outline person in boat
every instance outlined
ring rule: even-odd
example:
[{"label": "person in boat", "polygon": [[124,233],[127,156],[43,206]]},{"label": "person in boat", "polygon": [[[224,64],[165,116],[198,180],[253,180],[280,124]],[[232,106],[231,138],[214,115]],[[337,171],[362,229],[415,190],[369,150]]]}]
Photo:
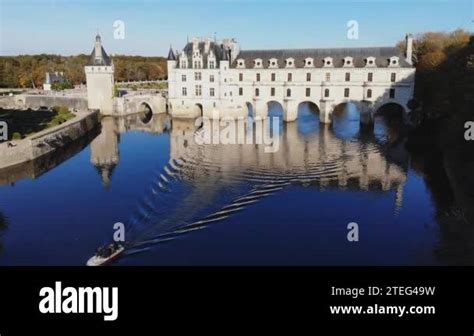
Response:
[{"label": "person in boat", "polygon": [[107,258],[117,251],[122,247],[122,244],[118,243],[119,242],[115,242],[110,244],[106,247],[100,247],[97,251],[96,255],[102,258]]}]

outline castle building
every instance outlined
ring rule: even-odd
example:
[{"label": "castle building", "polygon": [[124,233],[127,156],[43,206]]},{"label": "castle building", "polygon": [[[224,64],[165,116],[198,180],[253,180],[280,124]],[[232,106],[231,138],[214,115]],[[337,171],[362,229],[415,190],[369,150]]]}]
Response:
[{"label": "castle building", "polygon": [[191,39],[180,53],[170,48],[168,59],[169,109],[173,117],[193,118],[203,116],[215,118],[230,117],[243,117],[251,113],[258,116],[266,116],[268,112],[268,103],[276,102],[282,105],[285,121],[292,121],[297,118],[299,105],[304,102],[314,103],[319,109],[321,123],[330,123],[333,110],[340,104],[351,102],[358,106],[361,114],[361,123],[372,123],[374,114],[383,104],[394,103],[402,107],[408,113],[408,103],[413,98],[415,69],[412,63],[412,36],[407,34],[405,51],[392,47],[347,48],[320,49],[241,50],[235,39],[226,39],[219,43],[210,39]]},{"label": "castle building", "polygon": [[66,79],[63,72],[46,72],[45,77],[45,81],[43,85],[43,90],[47,91],[51,91],[52,89],[52,85],[56,83],[60,84],[66,82]]},{"label": "castle building", "polygon": [[97,34],[94,48],[91,54],[88,62],[85,67],[86,80],[87,84],[88,109],[99,109],[102,114],[107,115],[113,113],[114,83],[114,65],[112,59],[108,56],[101,43],[101,37]]}]

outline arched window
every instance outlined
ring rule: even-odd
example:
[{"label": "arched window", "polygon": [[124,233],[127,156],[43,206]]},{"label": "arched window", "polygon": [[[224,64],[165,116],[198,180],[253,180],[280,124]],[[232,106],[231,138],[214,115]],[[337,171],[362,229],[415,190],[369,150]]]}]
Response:
[{"label": "arched window", "polygon": [[287,90],[287,97],[291,97],[291,90],[289,87]]},{"label": "arched window", "polygon": [[329,89],[327,87],[324,92],[324,97],[329,97],[330,93]]}]

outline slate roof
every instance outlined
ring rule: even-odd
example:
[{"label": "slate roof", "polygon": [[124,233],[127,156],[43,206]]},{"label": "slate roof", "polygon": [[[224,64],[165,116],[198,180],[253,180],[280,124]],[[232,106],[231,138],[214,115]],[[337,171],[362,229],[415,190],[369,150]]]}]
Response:
[{"label": "slate roof", "polygon": [[176,57],[174,52],[171,46],[170,45],[169,53],[167,59],[168,60],[176,60]]},{"label": "slate roof", "polygon": [[46,76],[45,84],[50,84],[57,83],[55,82],[61,83],[65,81],[65,78],[63,74],[58,72],[48,72],[47,71]]},{"label": "slate roof", "polygon": [[[220,60],[229,60],[228,52],[226,52],[224,47],[222,44],[218,44],[214,42],[210,42],[209,52],[212,50],[215,56],[217,64],[215,65],[218,66]],[[207,66],[208,53],[205,53],[205,46],[206,42],[202,41],[198,43],[198,48],[200,53],[203,57],[203,68],[206,68]],[[193,43],[189,41],[183,49],[183,50],[186,55],[188,59],[188,64],[192,64]]]},{"label": "slate roof", "polygon": [[278,67],[281,68],[285,67],[285,60],[288,58],[294,58],[295,62],[295,67],[304,67],[306,58],[313,58],[315,68],[323,67],[323,59],[326,57],[332,57],[333,61],[333,67],[343,67],[343,59],[348,56],[353,57],[353,63],[355,67],[365,67],[365,58],[372,56],[376,58],[376,63],[377,67],[388,67],[388,59],[392,56],[399,56],[399,67],[413,67],[405,59],[403,52],[399,48],[393,47],[369,47],[367,48],[336,48],[314,49],[290,49],[268,50],[244,50],[240,52],[236,59],[231,65],[231,67],[236,67],[238,59],[244,59],[246,68],[253,68],[254,60],[259,58],[263,60],[263,68],[268,68],[270,59],[275,57],[278,61]]}]

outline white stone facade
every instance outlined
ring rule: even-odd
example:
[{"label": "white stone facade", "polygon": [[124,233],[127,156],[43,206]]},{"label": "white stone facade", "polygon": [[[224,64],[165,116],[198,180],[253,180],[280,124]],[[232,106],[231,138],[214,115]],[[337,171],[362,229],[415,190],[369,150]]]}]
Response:
[{"label": "white stone facade", "polygon": [[[339,104],[349,102],[357,104],[361,113],[361,121],[369,123],[373,120],[373,114],[385,103],[395,103],[403,107],[404,111],[408,112],[407,104],[413,98],[415,69],[411,62],[412,36],[407,35],[407,49],[404,54],[395,48],[314,49],[288,50],[272,50],[240,51],[235,40],[225,40],[219,44],[208,39],[204,40],[193,39],[179,54],[171,50],[168,59],[169,103],[170,113],[175,117],[194,118],[202,115],[215,118],[247,116],[251,105],[254,115],[265,116],[268,111],[268,102],[279,102],[283,108],[285,121],[294,121],[297,117],[299,104],[306,102],[313,102],[319,109],[321,122],[330,123],[333,110]],[[217,58],[214,67],[209,67],[209,61]]]}]

